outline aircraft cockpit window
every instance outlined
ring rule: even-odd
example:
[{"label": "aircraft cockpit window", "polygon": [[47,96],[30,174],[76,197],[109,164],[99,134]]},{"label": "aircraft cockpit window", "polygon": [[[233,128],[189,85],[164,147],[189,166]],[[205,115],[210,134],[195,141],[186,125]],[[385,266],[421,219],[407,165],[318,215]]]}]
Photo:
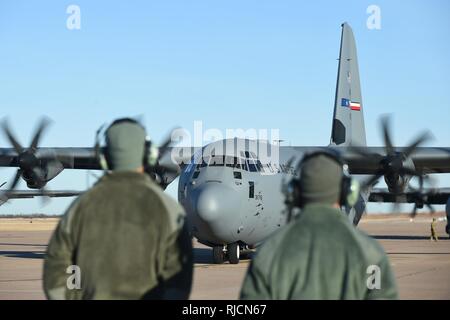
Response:
[{"label": "aircraft cockpit window", "polygon": [[240,169],[241,167],[239,160],[237,157],[227,156],[225,158],[225,165],[228,167]]},{"label": "aircraft cockpit window", "polygon": [[241,159],[241,164],[242,170],[247,171],[249,171],[248,168],[247,164],[245,160],[246,159]]},{"label": "aircraft cockpit window", "polygon": [[224,166],[229,167],[235,169],[240,169],[245,171],[256,172],[265,172],[264,166],[267,166],[262,164],[260,160],[256,160],[255,158],[251,158],[251,154],[246,151],[246,155],[250,156],[250,158],[239,157],[229,156],[219,156],[213,155],[210,157],[204,157],[202,163],[197,165],[197,170],[204,167],[208,166],[212,167],[217,166]]},{"label": "aircraft cockpit window", "polygon": [[259,161],[261,160],[257,160],[256,163],[256,164],[258,171],[264,172],[264,168],[261,162]]},{"label": "aircraft cockpit window", "polygon": [[212,156],[211,159],[210,163],[209,161],[209,166],[224,166],[224,156]]},{"label": "aircraft cockpit window", "polygon": [[224,156],[212,156],[211,159],[211,161],[209,161],[209,166],[212,167],[223,167],[225,165],[224,160]]},{"label": "aircraft cockpit window", "polygon": [[257,172],[258,170],[258,168],[254,160],[247,160],[247,164],[250,172]]}]

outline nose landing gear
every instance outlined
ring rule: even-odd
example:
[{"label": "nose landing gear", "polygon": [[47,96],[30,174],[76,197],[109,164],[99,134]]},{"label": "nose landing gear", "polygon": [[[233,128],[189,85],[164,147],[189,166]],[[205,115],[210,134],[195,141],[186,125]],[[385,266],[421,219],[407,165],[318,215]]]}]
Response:
[{"label": "nose landing gear", "polygon": [[241,249],[238,243],[231,243],[226,246],[226,251],[224,246],[214,246],[213,249],[213,262],[216,264],[220,264],[224,263],[227,258],[231,265],[232,264],[238,264],[240,259],[240,253]]},{"label": "nose landing gear", "polygon": [[213,262],[216,264],[223,264],[225,260],[225,256],[224,247],[222,246],[214,246],[213,249]]},{"label": "nose landing gear", "polygon": [[240,253],[240,248],[238,244],[236,243],[232,243],[227,246],[227,251],[228,257],[230,264],[237,264],[239,263]]}]

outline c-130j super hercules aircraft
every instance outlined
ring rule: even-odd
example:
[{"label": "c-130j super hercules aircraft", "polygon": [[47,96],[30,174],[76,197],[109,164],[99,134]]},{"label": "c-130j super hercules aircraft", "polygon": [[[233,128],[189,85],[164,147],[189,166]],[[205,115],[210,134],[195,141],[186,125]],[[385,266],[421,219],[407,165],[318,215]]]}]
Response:
[{"label": "c-130j super hercules aircraft", "polygon": [[[450,188],[432,189],[423,189],[423,181],[430,173],[450,173],[450,148],[430,147],[418,147],[429,138],[424,134],[407,147],[394,147],[391,142],[387,119],[382,122],[385,147],[366,147],[366,141],[356,48],[352,29],[344,22],[342,31],[336,93],[330,145],[323,147],[299,147],[275,146],[266,141],[237,138],[213,142],[201,148],[169,147],[170,140],[160,146],[158,165],[145,169],[164,188],[179,176],[178,200],[185,208],[192,234],[202,243],[213,248],[214,263],[222,263],[225,259],[237,264],[241,253],[258,245],[287,222],[287,210],[283,185],[296,173],[291,159],[301,159],[304,154],[314,151],[327,149],[339,153],[347,165],[350,173],[361,182],[362,186],[358,201],[354,207],[342,209],[353,223],[358,224],[368,201],[415,203],[415,208],[433,204],[447,204],[447,215],[450,216]],[[30,148],[24,148],[17,142],[5,122],[3,128],[13,148],[0,148],[0,166],[19,168],[11,186],[13,190],[21,176],[27,183],[28,187],[40,190],[64,169],[100,169],[95,148],[38,148],[37,143],[46,123],[40,125]],[[276,159],[271,155],[263,159],[259,156],[262,149],[276,150]],[[386,182],[388,189],[376,189],[372,186],[383,176]],[[407,184],[412,177],[419,177],[420,189],[414,189]],[[450,228],[447,224],[446,231],[450,234]]]}]

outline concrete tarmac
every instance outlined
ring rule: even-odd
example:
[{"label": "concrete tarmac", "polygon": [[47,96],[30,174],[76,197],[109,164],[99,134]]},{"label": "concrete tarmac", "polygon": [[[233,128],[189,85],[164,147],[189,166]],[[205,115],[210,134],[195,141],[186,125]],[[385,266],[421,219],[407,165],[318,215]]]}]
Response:
[{"label": "concrete tarmac", "polygon": [[[450,299],[450,241],[444,231],[446,222],[442,221],[437,223],[437,230],[441,240],[437,242],[430,241],[430,218],[426,216],[411,221],[407,218],[394,216],[386,218],[364,218],[358,227],[364,230],[372,236],[379,240],[387,252],[395,273],[401,299]],[[8,219],[0,218],[0,299],[45,299],[42,289],[42,265],[47,243],[56,224],[57,219]],[[237,299],[242,281],[250,260],[243,260],[237,265],[224,264],[220,265],[212,265],[211,250],[200,244],[194,240],[195,252],[195,261],[194,280],[191,299]]]}]

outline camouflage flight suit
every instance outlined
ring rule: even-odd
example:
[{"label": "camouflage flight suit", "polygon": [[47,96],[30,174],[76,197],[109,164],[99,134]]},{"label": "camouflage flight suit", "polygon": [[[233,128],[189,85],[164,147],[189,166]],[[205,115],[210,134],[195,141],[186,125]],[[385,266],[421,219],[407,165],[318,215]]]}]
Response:
[{"label": "camouflage flight suit", "polygon": [[398,297],[394,275],[389,264],[388,258],[381,247],[376,241],[354,227],[340,211],[331,207],[318,204],[308,204],[297,219],[280,230],[265,242],[256,254],[249,268],[241,290],[241,299],[274,299],[278,300],[293,299],[394,299]]},{"label": "camouflage flight suit", "polygon": [[[184,222],[185,214],[182,208],[145,174],[130,171],[110,173],[101,178],[95,186],[75,200],[60,221],[50,241],[44,265],[44,289],[47,297],[51,299],[139,299],[143,298],[156,299],[187,299],[191,289],[193,267],[192,250],[192,242]],[[65,272],[70,265],[79,266],[81,273],[81,288],[68,290],[66,285],[67,279],[72,275]]]}]

